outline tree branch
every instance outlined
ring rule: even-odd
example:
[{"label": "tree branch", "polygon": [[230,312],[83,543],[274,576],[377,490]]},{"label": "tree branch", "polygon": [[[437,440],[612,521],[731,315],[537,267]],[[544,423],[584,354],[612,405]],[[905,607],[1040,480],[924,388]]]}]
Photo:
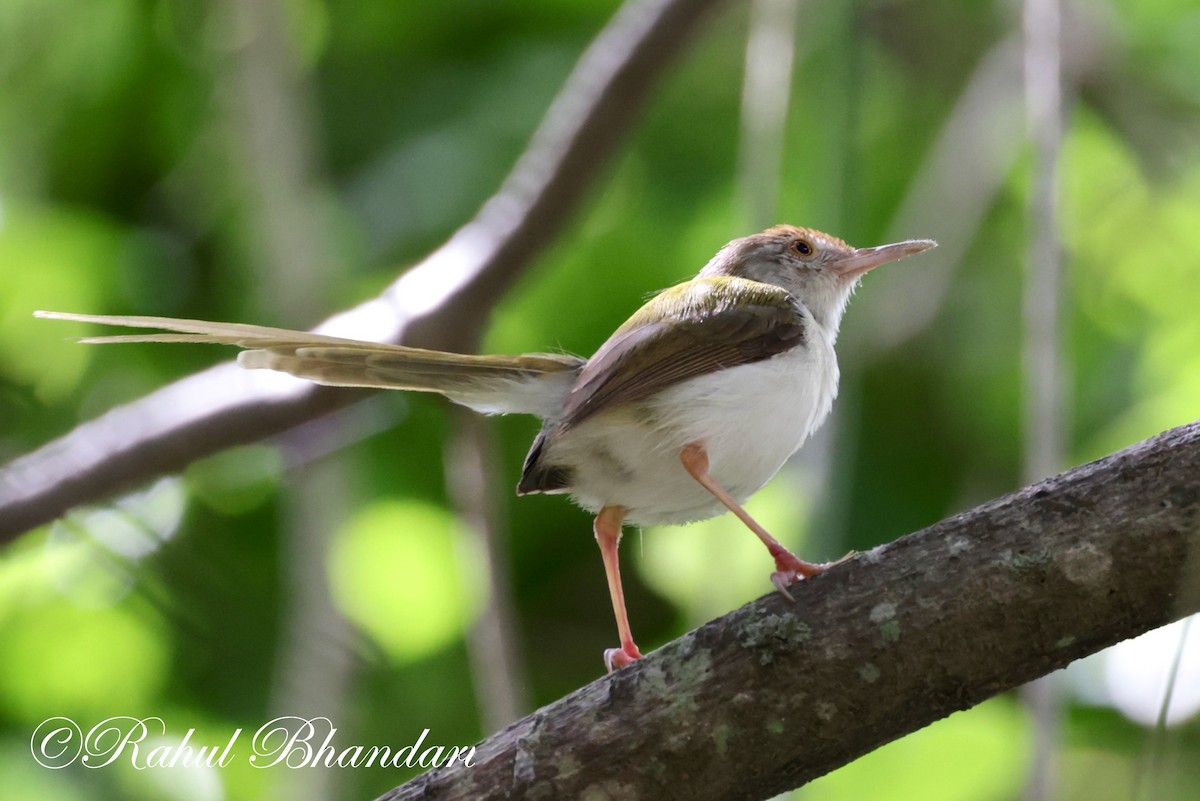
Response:
[{"label": "tree branch", "polygon": [[[625,134],[633,127],[656,82],[721,0],[630,0],[586,50],[500,190],[449,241],[400,278],[381,296],[327,321],[319,330],[340,335],[452,350],[471,350],[492,306],[531,260],[561,229]],[[13,461],[0,472],[0,543],[61,515],[75,505],[97,501],[224,448],[265,438],[360,399],[364,394],[243,372],[229,362],[179,381],[83,425],[30,454]]]},{"label": "tree branch", "polygon": [[383,799],[619,798],[624,799],[764,799],[812,780],[900,736],[1131,636],[1200,610],[1200,424],[1195,422],[946,520],[863,554],[793,588],[794,605],[774,592],[665,646],[632,667],[607,676],[536,712],[480,744],[472,768],[459,764],[429,773],[389,793]]}]

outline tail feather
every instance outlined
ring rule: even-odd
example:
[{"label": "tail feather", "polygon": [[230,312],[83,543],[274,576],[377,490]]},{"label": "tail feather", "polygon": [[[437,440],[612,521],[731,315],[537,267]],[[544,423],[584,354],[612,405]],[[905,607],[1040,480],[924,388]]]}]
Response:
[{"label": "tail feather", "polygon": [[242,367],[272,369],[331,386],[386,388],[440,393],[454,401],[486,413],[530,413],[544,418],[556,415],[585,360],[563,354],[486,355],[459,354],[341,338],[307,332],[244,324],[138,316],[110,316],[38,311],[36,317],[142,328],[156,328],[174,332],[90,337],[79,340],[84,343],[103,344],[140,342],[211,343],[234,345],[246,349],[237,360]]}]

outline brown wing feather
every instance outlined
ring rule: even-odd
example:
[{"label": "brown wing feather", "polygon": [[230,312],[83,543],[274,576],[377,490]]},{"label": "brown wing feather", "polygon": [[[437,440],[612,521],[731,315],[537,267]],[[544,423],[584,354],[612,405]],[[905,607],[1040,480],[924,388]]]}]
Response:
[{"label": "brown wing feather", "polygon": [[[604,344],[584,366],[565,402],[563,413],[556,426],[542,429],[528,454],[518,488],[518,494],[562,491],[570,487],[570,471],[546,460],[547,446],[553,439],[601,411],[641,400],[689,379],[734,366],[761,361],[805,343],[805,320],[803,308],[784,289],[739,278],[718,277],[695,280],[662,292],[644,306]],[[672,322],[663,322],[667,311]]]},{"label": "brown wing feather", "polygon": [[[738,365],[756,362],[786,351],[803,343],[805,330],[801,307],[784,289],[734,277],[694,280],[657,296],[611,337],[584,366],[565,404],[560,426],[564,430],[607,408],[641,400],[688,379]],[[664,305],[677,312],[669,322],[663,320]]]}]

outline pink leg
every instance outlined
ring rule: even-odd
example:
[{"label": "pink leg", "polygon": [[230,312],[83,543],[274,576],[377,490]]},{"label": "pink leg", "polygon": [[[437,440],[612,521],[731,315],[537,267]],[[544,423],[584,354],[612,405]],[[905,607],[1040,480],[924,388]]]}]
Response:
[{"label": "pink leg", "polygon": [[622,522],[627,509],[620,506],[605,506],[597,515],[594,525],[595,536],[600,547],[620,640],[620,648],[607,649],[604,654],[605,665],[610,673],[643,657],[632,638],[625,605],[619,569],[618,547],[622,531]]},{"label": "pink leg", "polygon": [[687,445],[680,451],[680,460],[689,474],[732,512],[759,537],[775,560],[777,570],[771,576],[772,583],[787,597],[792,598],[786,587],[803,578],[809,577],[825,570],[827,565],[811,563],[800,559],[790,552],[748,514],[734,498],[712,478],[708,471],[709,464],[708,455],[702,442],[695,442]]}]

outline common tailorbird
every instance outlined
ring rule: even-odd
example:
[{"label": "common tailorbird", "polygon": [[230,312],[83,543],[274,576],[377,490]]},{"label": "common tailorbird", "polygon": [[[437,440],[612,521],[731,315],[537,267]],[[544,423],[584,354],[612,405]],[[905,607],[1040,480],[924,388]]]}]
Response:
[{"label": "common tailorbird", "polygon": [[931,240],[912,240],[871,248],[852,248],[838,238],[810,229],[781,225],[726,244],[693,279],[660,292],[638,310],[588,359],[563,354],[463,355],[258,326],[160,318],[36,312],[42,317],[167,330],[181,333],[95,337],[83,342],[214,342],[245,347],[237,362],[244,367],[274,369],[327,385],[432,391],[483,413],[530,413],[544,421],[526,459],[516,493],[566,493],[593,514],[621,644],[603,654],[610,672],[643,656],[631,636],[622,590],[617,553],[623,525],[679,524],[705,519],[729,509],[761,539],[776,562],[771,579],[780,590],[825,568],[792,555],[740,506],[771,479],[827,417],[838,389],[839,373],[834,347],[845,306],[860,278],[871,269],[936,246]]}]

